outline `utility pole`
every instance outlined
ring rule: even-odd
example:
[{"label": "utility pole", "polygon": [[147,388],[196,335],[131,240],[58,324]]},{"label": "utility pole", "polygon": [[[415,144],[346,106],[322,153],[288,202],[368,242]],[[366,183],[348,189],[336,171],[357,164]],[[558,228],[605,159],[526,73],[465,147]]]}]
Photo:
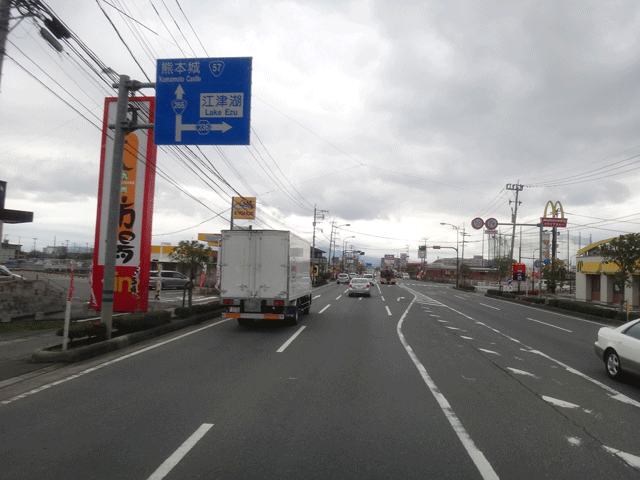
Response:
[{"label": "utility pole", "polygon": [[61,21],[56,18],[49,9],[45,7],[41,1],[37,0],[0,0],[0,81],[2,74],[3,61],[6,51],[6,41],[9,31],[9,25],[11,17],[11,8],[12,4],[17,7],[20,14],[18,23],[27,17],[35,17],[42,21],[44,25],[40,30],[41,35],[57,52],[62,52],[63,48],[61,43],[56,39],[66,39],[71,38],[71,34]]},{"label": "utility pole", "polygon": [[[328,210],[318,210],[314,204],[314,212],[313,231],[312,254],[312,267],[315,267],[316,263],[315,250],[316,224],[318,219],[323,220],[324,218],[324,213],[328,213]],[[315,275],[312,274],[313,283],[315,283]]]},{"label": "utility pole", "polygon": [[[513,260],[514,247],[515,233],[517,217],[517,211],[519,203],[518,200],[518,196],[519,192],[523,190],[524,186],[518,183],[514,185],[510,184],[506,184],[506,189],[516,191],[515,207],[514,212],[512,216],[513,229],[512,234],[510,256],[510,260]],[[509,203],[511,204],[511,200]]]}]

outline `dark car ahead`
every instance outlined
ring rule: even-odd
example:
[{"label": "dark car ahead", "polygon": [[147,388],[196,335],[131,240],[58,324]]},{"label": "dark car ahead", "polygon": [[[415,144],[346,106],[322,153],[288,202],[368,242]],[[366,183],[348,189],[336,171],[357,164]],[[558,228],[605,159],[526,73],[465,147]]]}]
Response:
[{"label": "dark car ahead", "polygon": [[[181,273],[176,271],[162,270],[160,273],[161,289],[180,289],[189,288],[190,284],[189,278]],[[158,271],[150,271],[149,284],[150,290],[156,290],[156,283],[158,279]]]}]

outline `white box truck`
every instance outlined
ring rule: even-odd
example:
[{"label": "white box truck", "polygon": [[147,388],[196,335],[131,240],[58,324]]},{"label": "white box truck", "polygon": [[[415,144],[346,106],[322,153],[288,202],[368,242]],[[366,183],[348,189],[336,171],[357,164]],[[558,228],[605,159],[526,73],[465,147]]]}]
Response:
[{"label": "white box truck", "polygon": [[220,295],[222,304],[226,307],[223,318],[236,318],[241,325],[250,325],[256,320],[281,320],[292,325],[297,324],[301,314],[308,314],[311,306],[311,247],[309,243],[289,231],[269,230],[227,230],[221,232],[221,241],[218,262],[220,266]]}]

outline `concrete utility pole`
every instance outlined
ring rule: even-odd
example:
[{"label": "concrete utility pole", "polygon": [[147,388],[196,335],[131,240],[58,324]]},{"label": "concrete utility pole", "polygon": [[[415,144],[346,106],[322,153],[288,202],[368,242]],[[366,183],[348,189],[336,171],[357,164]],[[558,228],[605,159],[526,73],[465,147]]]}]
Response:
[{"label": "concrete utility pole", "polygon": [[11,0],[0,0],[0,82],[2,77],[2,72],[3,60],[6,52],[5,47],[8,34],[9,30],[10,10],[11,6]]},{"label": "concrete utility pole", "polygon": [[[318,219],[323,220],[324,218],[324,213],[328,213],[328,210],[317,210],[314,204],[314,211],[313,232],[312,253],[311,258],[312,256],[312,267],[316,266],[315,248],[316,226]],[[315,283],[315,275],[312,274],[312,283]]]},{"label": "concrete utility pole", "polygon": [[510,184],[507,184],[506,187],[507,190],[515,190],[516,192],[515,208],[512,217],[512,221],[513,227],[511,243],[510,256],[510,260],[513,260],[514,247],[515,233],[517,218],[517,211],[519,203],[518,198],[519,191],[523,190],[524,186],[519,184],[514,185]]},{"label": "concrete utility pole", "polygon": [[[44,25],[40,30],[41,36],[55,49],[59,52],[62,52],[63,48],[61,43],[56,39],[67,39],[71,37],[71,33],[52,13],[40,0],[13,0],[13,4],[17,7],[20,14],[18,22],[27,17],[35,17],[41,20]],[[6,41],[9,31],[9,25],[11,18],[11,12],[12,0],[0,0],[0,81],[2,76],[3,61],[6,51]]]},{"label": "concrete utility pole", "polygon": [[155,83],[141,83],[137,81],[131,81],[127,75],[121,75],[118,84],[112,85],[118,88],[118,97],[115,124],[108,126],[114,129],[114,141],[111,176],[109,188],[107,221],[105,243],[104,247],[105,258],[101,302],[101,322],[107,326],[107,339],[112,337],[112,325],[117,249],[117,241],[120,213],[120,192],[122,181],[123,160],[125,145],[125,138],[128,133],[136,129],[153,128],[154,124],[136,124],[127,120],[129,92],[147,87],[155,88]]}]

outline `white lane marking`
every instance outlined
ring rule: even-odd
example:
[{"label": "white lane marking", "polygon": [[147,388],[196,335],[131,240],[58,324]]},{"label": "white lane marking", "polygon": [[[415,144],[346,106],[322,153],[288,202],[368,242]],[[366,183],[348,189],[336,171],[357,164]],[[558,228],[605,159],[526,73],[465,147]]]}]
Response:
[{"label": "white lane marking", "polygon": [[312,298],[315,299],[322,297],[321,296],[321,295],[317,295]]},{"label": "white lane marking", "polygon": [[533,321],[539,323],[555,328],[571,333],[573,333],[572,331],[567,329],[563,328],[550,324],[534,319],[530,318],[527,318],[527,320]]},{"label": "white lane marking", "polygon": [[501,356],[498,352],[492,351],[487,349],[479,348],[477,349],[483,352],[492,354],[496,355]]},{"label": "white lane marking", "polygon": [[453,330],[460,330],[460,329],[456,327],[446,326],[445,327],[445,328]]},{"label": "white lane marking", "polygon": [[397,299],[398,303],[401,299],[405,299],[405,297],[398,297]]},{"label": "white lane marking", "polygon": [[[640,408],[640,402],[636,401],[599,381],[592,378],[544,353],[527,346],[518,340],[496,329],[476,320],[472,317],[447,305],[438,302],[438,305],[447,308],[463,317],[475,322],[476,324],[481,325],[510,340],[527,348],[521,348],[521,350],[526,352],[540,355],[562,367],[567,371],[576,375],[600,387],[610,394],[610,398],[636,407]],[[412,294],[427,298],[430,298],[415,291],[411,291]],[[568,318],[572,318],[575,320],[582,320],[565,315],[559,315]],[[524,308],[529,308],[539,310],[525,305]],[[596,322],[588,322],[591,323],[600,324]]]},{"label": "white lane marking", "polygon": [[632,467],[640,469],[640,457],[609,447],[603,445],[603,448],[608,452],[616,455],[621,458]]},{"label": "white lane marking", "polygon": [[305,326],[302,326],[299,330],[290,337],[277,351],[277,353],[282,353],[292,342],[305,328]]},{"label": "white lane marking", "polygon": [[565,408],[579,408],[579,405],[569,402],[542,395],[542,399],[554,405]]},{"label": "white lane marking", "polygon": [[463,335],[459,336],[464,339],[471,340],[473,340],[473,337],[461,336]]},{"label": "white lane marking", "polygon": [[385,306],[386,309],[389,316],[392,316],[392,314],[388,306]]},{"label": "white lane marking", "polygon": [[386,301],[384,297],[385,296],[381,296],[381,300],[384,301]]},{"label": "white lane marking", "polygon": [[480,303],[480,305],[490,308],[497,310],[501,310],[499,308],[489,305],[482,303]]},{"label": "white lane marking", "polygon": [[196,444],[214,425],[205,423],[200,426],[167,460],[150,476],[148,480],[162,480]]},{"label": "white lane marking", "polygon": [[438,404],[458,437],[483,478],[486,479],[499,480],[498,476],[482,452],[476,446],[472,439],[464,428],[448,401],[440,391],[431,378],[424,367],[407,342],[401,330],[403,322],[415,300],[415,296],[401,317],[397,325],[397,333],[400,340]]},{"label": "white lane marking", "polygon": [[510,367],[507,367],[507,370],[509,370],[516,374],[518,374],[526,376],[530,376],[536,378],[536,379],[539,378],[539,377],[529,372],[524,371]]},{"label": "white lane marking", "polygon": [[228,321],[233,320],[234,319],[224,319],[203,327],[167,340],[158,343],[97,365],[77,373],[48,384],[43,385],[32,390],[21,394],[6,400],[0,401],[0,405],[5,405],[30,395],[32,395],[49,388],[66,382],[82,376],[105,367],[135,356],[196,333]]},{"label": "white lane marking", "polygon": [[323,309],[318,312],[318,313],[322,313],[329,308],[331,304],[327,304],[329,305],[326,305]]},{"label": "white lane marking", "polygon": [[458,295],[454,295],[455,297],[461,299],[466,300],[466,298]]},{"label": "white lane marking", "polygon": [[339,295],[338,298],[337,296],[335,300],[337,300],[341,298],[342,296],[343,295]]}]

